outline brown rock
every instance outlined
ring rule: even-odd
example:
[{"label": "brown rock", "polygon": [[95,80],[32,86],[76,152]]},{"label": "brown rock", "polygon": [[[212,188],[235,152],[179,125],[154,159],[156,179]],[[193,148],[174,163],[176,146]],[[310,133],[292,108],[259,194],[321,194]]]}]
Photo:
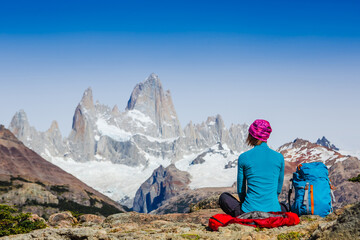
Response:
[{"label": "brown rock", "polygon": [[214,195],[216,196],[211,196],[197,203],[190,206],[190,212],[194,212],[199,210],[202,209],[215,209],[220,208],[219,203],[219,195]]},{"label": "brown rock", "polygon": [[102,224],[104,222],[105,218],[106,217],[90,214],[84,214],[79,217],[79,223],[80,223],[84,225],[91,225]]},{"label": "brown rock", "polygon": [[72,216],[71,212],[61,212],[63,213],[58,213],[51,215],[48,221],[49,225],[56,227],[71,227],[78,222],[77,219]]}]

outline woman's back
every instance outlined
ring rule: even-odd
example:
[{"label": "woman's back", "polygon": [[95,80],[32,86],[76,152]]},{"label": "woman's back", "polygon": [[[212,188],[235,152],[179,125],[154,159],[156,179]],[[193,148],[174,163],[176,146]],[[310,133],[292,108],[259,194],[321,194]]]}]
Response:
[{"label": "woman's back", "polygon": [[[262,211],[266,212],[273,211],[281,211],[277,196],[280,194],[283,182],[284,170],[284,159],[281,154],[269,148],[265,142],[263,142],[252,149],[240,155],[238,163],[238,191],[240,199],[245,199],[242,205],[242,209],[244,212],[257,211]],[[247,184],[247,190],[244,189],[244,184]]]}]

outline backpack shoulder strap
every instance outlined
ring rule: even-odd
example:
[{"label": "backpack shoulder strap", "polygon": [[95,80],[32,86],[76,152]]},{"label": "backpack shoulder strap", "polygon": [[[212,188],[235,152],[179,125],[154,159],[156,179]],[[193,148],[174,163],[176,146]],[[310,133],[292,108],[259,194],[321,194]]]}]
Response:
[{"label": "backpack shoulder strap", "polygon": [[309,211],[309,183],[307,182],[305,187],[305,191],[303,203],[306,207],[307,211],[307,214],[311,213]]}]

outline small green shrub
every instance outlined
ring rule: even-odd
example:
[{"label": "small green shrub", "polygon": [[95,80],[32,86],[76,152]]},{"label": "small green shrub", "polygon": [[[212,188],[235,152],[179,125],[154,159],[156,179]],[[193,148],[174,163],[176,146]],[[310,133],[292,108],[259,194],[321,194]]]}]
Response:
[{"label": "small green shrub", "polygon": [[265,229],[260,227],[256,227],[255,230],[257,232],[264,231]]},{"label": "small green shrub", "polygon": [[12,185],[12,182],[2,181],[0,181],[0,186],[8,187]]},{"label": "small green shrub", "polygon": [[79,220],[79,217],[84,214],[77,211],[70,211],[72,215],[72,216],[78,220]]},{"label": "small green shrub", "polygon": [[45,187],[47,186],[43,183],[39,181],[36,181],[35,183],[44,187]]},{"label": "small green shrub", "polygon": [[65,185],[54,185],[50,187],[50,190],[58,193],[61,194],[65,192],[69,192],[69,187]]},{"label": "small green shrub", "polygon": [[360,174],[356,177],[355,177],[348,179],[348,181],[355,182],[360,182]]},{"label": "small green shrub", "polygon": [[305,216],[301,216],[301,220],[309,222],[312,222],[318,220],[315,218],[313,218],[309,216],[303,215]]},{"label": "small green shrub", "polygon": [[181,237],[185,239],[192,240],[199,240],[200,238],[200,236],[196,234],[182,234]]},{"label": "small green shrub", "polygon": [[31,221],[30,218],[31,214],[30,213],[26,213],[18,212],[18,210],[12,207],[5,205],[0,205],[0,237],[9,235],[27,233],[36,229],[41,229],[46,227],[46,226],[45,222],[41,221]]},{"label": "small green shrub", "polygon": [[300,240],[304,235],[304,234],[297,232],[290,232],[288,233],[283,233],[278,235],[277,238],[279,240]]}]

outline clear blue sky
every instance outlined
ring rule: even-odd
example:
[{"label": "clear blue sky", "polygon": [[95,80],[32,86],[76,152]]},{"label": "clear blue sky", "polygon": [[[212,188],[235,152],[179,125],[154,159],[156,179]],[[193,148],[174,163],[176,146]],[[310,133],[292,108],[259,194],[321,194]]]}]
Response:
[{"label": "clear blue sky", "polygon": [[324,135],[341,148],[359,150],[360,120],[360,1],[139,1],[0,1],[0,96],[1,106],[0,123],[8,125],[16,111],[23,108],[28,115],[31,125],[42,131],[46,130],[55,118],[58,122],[65,137],[70,133],[73,113],[85,89],[90,85],[93,89],[95,99],[110,106],[117,104],[120,109],[124,109],[133,87],[153,72],[159,75],[165,89],[170,89],[179,118],[183,127],[191,120],[197,124],[218,113],[222,115],[227,126],[233,123],[250,123],[257,118],[267,118],[275,128],[269,144],[276,147],[297,137],[313,140]]}]

